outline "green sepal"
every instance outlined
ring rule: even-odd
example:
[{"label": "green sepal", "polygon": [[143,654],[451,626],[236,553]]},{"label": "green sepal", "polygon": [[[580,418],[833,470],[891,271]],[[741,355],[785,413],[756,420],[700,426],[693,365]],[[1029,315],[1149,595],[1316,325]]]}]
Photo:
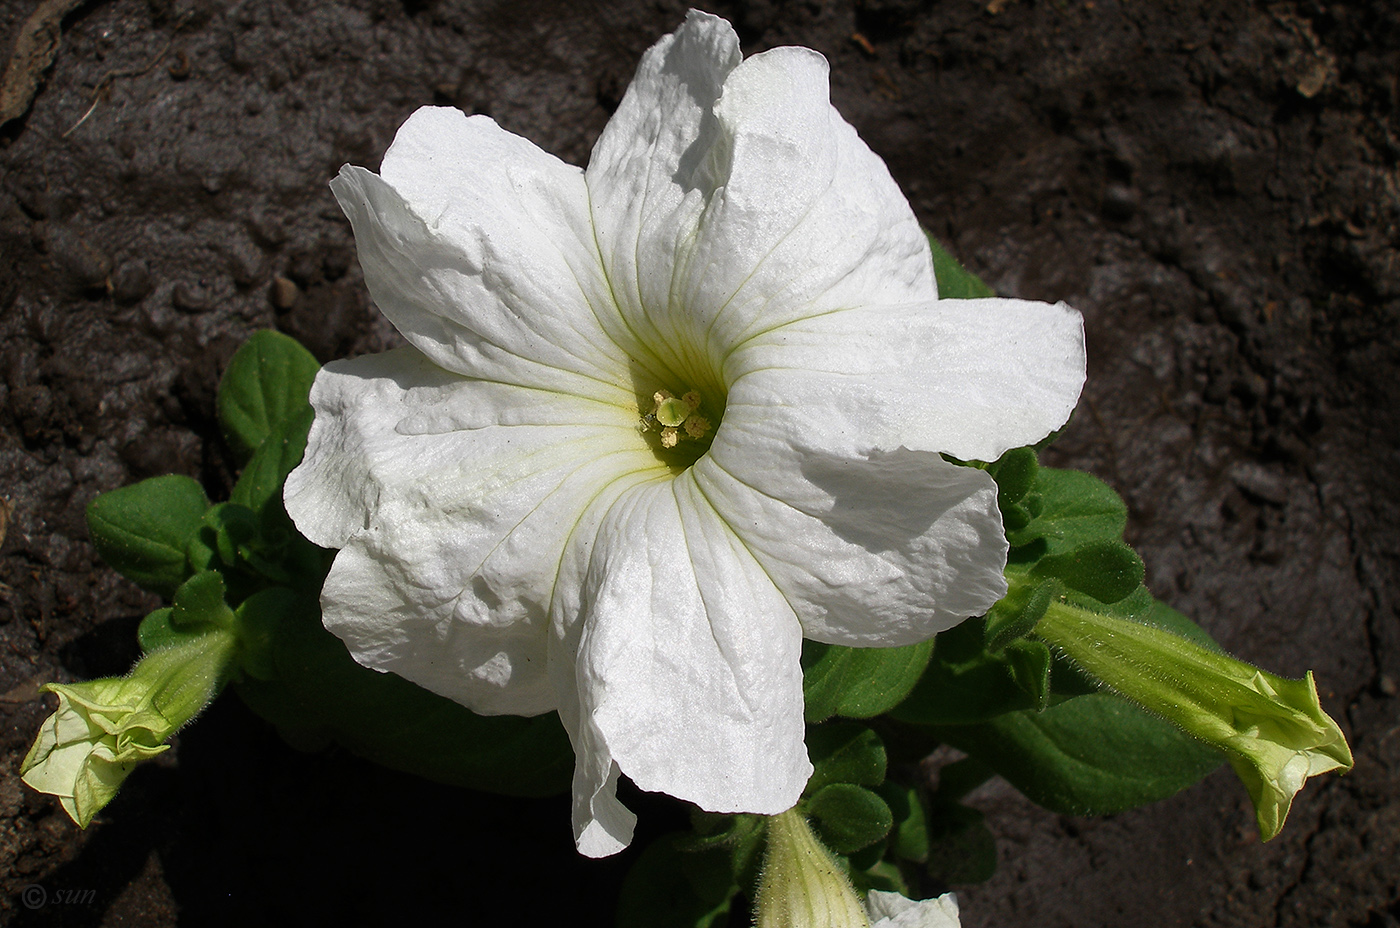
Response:
[{"label": "green sepal", "polygon": [[933,641],[892,648],[853,648],[828,645],[805,639],[803,643],[804,694],[806,722],[815,724],[837,715],[849,718],[870,718],[883,714],[903,700],[918,682],[933,652]]},{"label": "green sepal", "polygon": [[173,611],[169,606],[153,611],[144,618],[138,627],[138,643],[143,654],[149,654],[158,649],[174,646],[200,634],[198,630],[192,631],[178,630],[171,623],[170,618]]},{"label": "green sepal", "polygon": [[1169,724],[1112,693],[1099,693],[1070,699],[1039,712],[1029,711],[1004,714],[978,725],[938,727],[936,736],[990,766],[1032,801],[1054,812],[1072,815],[1100,815],[1116,813],[1168,797],[1195,783],[1222,764],[1224,757]]},{"label": "green sepal", "polygon": [[1031,700],[1031,708],[1038,711],[1047,707],[1050,699],[1052,658],[1051,651],[1042,641],[1019,639],[1010,643],[1003,651],[1003,655],[1011,672],[1013,682]]},{"label": "green sepal", "polygon": [[143,654],[191,642],[213,629],[227,630],[234,627],[234,615],[226,603],[223,579],[217,572],[201,571],[190,577],[174,594],[172,606],[155,610],[146,616],[139,625],[137,635]]},{"label": "green sepal", "polygon": [[806,741],[808,752],[814,771],[807,784],[804,795],[812,795],[834,782],[874,787],[884,782],[887,766],[887,756],[883,742],[873,730],[853,722],[834,721],[808,727]]},{"label": "green sepal", "polygon": [[292,338],[271,330],[263,330],[256,333],[234,353],[220,383],[217,399],[218,416],[227,442],[240,463],[246,463],[262,443],[307,404],[310,389],[320,365],[305,348]]},{"label": "green sepal", "polygon": [[831,783],[812,794],[804,803],[805,812],[814,820],[818,833],[829,849],[842,854],[852,854],[884,838],[893,826],[893,818],[890,808],[879,795],[866,788],[848,783]]},{"label": "green sepal", "polygon": [[90,535],[100,556],[117,571],[144,588],[169,597],[192,572],[185,553],[190,540],[198,531],[209,501],[198,481],[183,475],[168,475],[152,478],[99,495],[87,507],[86,514]]},{"label": "green sepal", "polygon": [[[867,868],[856,868],[854,862],[850,876],[853,887],[861,893],[867,893],[872,890],[878,890],[884,892],[895,892],[910,898],[912,893],[898,866],[888,860],[880,859]],[[870,850],[878,850],[881,845],[874,845]]]},{"label": "green sepal", "polygon": [[995,292],[976,275],[968,271],[948,253],[934,237],[926,232],[931,251],[939,298],[946,299],[986,298],[995,296]]}]

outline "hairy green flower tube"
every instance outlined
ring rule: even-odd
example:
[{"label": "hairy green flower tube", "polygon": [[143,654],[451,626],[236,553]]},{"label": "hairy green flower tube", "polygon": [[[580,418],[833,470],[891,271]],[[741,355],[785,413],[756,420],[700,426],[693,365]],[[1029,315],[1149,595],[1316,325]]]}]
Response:
[{"label": "hairy green flower tube", "polygon": [[1084,670],[1126,698],[1179,726],[1183,731],[1223,751],[1254,802],[1261,837],[1268,841],[1280,832],[1294,797],[1308,777],[1353,767],[1352,754],[1337,723],[1321,709],[1311,672],[1299,680],[1284,679],[1155,627],[1102,614],[1061,601],[1053,601],[1033,632]]},{"label": "hairy green flower tube", "polygon": [[849,881],[830,854],[815,837],[801,812],[791,809],[769,819],[764,867],[757,897],[755,928],[869,928],[870,922]]},{"label": "hairy green flower tube", "polygon": [[795,808],[768,819],[766,853],[756,901],[755,928],[960,928],[959,911],[954,894],[917,901],[892,892],[871,891],[863,904],[836,860],[815,836],[802,813]]},{"label": "hairy green flower tube", "polygon": [[20,769],[23,781],[35,790],[56,796],[73,821],[83,828],[115,795],[122,782],[137,765],[169,749],[165,742],[216,696],[226,680],[235,649],[236,637],[230,629],[215,628],[190,640],[148,654],[124,678],[103,678],[70,685],[49,684],[43,688],[59,696],[59,709],[44,722]]}]

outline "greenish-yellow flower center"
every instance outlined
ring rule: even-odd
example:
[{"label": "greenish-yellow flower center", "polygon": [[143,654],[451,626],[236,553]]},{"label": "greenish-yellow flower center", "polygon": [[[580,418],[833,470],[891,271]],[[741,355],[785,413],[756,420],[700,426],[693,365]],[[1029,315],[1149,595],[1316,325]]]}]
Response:
[{"label": "greenish-yellow flower center", "polygon": [[692,390],[677,396],[661,388],[651,396],[649,404],[642,404],[639,428],[653,450],[664,463],[678,473],[696,462],[709,448],[714,436],[722,410],[706,402],[697,391]]}]

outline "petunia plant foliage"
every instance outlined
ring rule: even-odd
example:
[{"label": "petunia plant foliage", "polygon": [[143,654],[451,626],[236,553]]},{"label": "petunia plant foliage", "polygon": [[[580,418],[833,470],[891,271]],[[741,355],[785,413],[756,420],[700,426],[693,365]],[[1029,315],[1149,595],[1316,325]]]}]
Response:
[{"label": "petunia plant foliage", "polygon": [[[618,906],[620,926],[722,925],[740,898],[752,902],[758,925],[957,925],[957,903],[937,892],[990,875],[995,843],[966,794],[996,774],[1048,809],[1072,815],[1107,814],[1168,797],[1228,760],[1254,801],[1263,838],[1275,835],[1305,778],[1352,764],[1345,738],[1321,708],[1311,679],[1283,680],[1224,654],[1199,627],[1149,594],[1141,560],[1124,542],[1125,505],[1091,475],[1040,466],[1036,453],[1070,419],[1085,376],[1082,318],[1069,306],[999,298],[923,232],[887,170],[829,103],[826,59],[807,48],[777,48],[745,59],[727,22],[697,11],[650,49],[585,169],[566,164],[484,117],[427,106],[404,123],[377,172],[346,165],[331,186],[353,228],[367,288],[406,343],[385,353],[321,365],[286,335],[260,331],[234,355],[219,386],[217,414],[242,476],[217,504],[188,476],[164,476],[98,496],[87,511],[94,545],[113,568],[171,601],[140,624],[143,658],[126,678],[52,685],[61,702],[24,763],[24,775],[86,827],[126,776],[227,685],[301,749],[337,743],[374,761],[460,786],[530,797],[572,791],[574,840],[585,856],[613,855],[632,841],[634,816],[615,796],[619,778],[688,804],[692,827],[654,841],[637,854]],[[929,781],[918,762],[942,744],[962,754]]]}]

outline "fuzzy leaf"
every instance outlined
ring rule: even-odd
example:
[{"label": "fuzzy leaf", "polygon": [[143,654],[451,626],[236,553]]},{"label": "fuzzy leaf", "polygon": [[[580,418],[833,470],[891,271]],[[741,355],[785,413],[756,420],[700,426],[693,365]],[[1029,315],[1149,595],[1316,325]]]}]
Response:
[{"label": "fuzzy leaf", "polygon": [[314,357],[294,339],[272,330],[264,330],[256,333],[238,349],[230,361],[219,386],[217,401],[219,418],[227,441],[240,462],[247,462],[266,438],[300,412],[307,405],[310,387],[320,366]]},{"label": "fuzzy leaf", "polygon": [[823,841],[830,849],[842,854],[851,854],[873,844],[886,836],[893,826],[893,818],[890,808],[880,796],[868,789],[850,783],[834,783],[821,788],[806,801],[806,812],[812,818]]},{"label": "fuzzy leaf", "polygon": [[169,597],[192,572],[186,556],[187,545],[200,529],[203,517],[210,504],[201,486],[191,478],[179,474],[152,478],[100,495],[88,505],[86,514],[90,533],[97,551],[109,565],[144,588]]},{"label": "fuzzy leaf", "polygon": [[1109,538],[1084,543],[1070,550],[1040,558],[1030,572],[1033,578],[1056,578],[1072,589],[1083,593],[1104,604],[1114,603],[1127,597],[1141,586],[1144,578],[1144,565],[1140,557],[1125,543]]},{"label": "fuzzy leaf", "polygon": [[1223,762],[1223,755],[1116,695],[1101,693],[1074,698],[1040,712],[1028,711],[1005,714],[978,725],[938,727],[937,736],[984,762],[1034,802],[1057,813],[1075,815],[1107,815],[1165,798],[1200,780]]},{"label": "fuzzy leaf", "polygon": [[976,275],[967,270],[931,235],[927,235],[932,254],[939,299],[958,299],[994,297],[996,293]]},{"label": "fuzzy leaf", "polygon": [[919,680],[933,651],[933,641],[897,648],[850,648],[803,641],[804,690],[807,723],[817,723],[836,715],[851,718],[869,718],[883,714],[903,700]]},{"label": "fuzzy leaf", "polygon": [[808,782],[806,792],[811,794],[832,783],[850,783],[865,786],[877,786],[885,780],[887,757],[883,743],[875,732],[863,725],[837,721],[809,727],[806,741],[814,772]]},{"label": "fuzzy leaf", "polygon": [[272,505],[280,516],[282,508],[281,498],[283,485],[287,476],[300,462],[305,451],[307,436],[315,412],[309,404],[289,413],[287,419],[272,430],[247,462],[230,496],[230,502],[243,506],[261,515]]},{"label": "fuzzy leaf", "polygon": [[1041,467],[1037,472],[1034,487],[1023,502],[1035,499],[1039,511],[1032,513],[1035,517],[1024,529],[1008,532],[1008,540],[1015,548],[1043,539],[1047,554],[1058,555],[1089,542],[1121,538],[1126,524],[1127,509],[1123,501],[1106,483],[1084,472]]}]

